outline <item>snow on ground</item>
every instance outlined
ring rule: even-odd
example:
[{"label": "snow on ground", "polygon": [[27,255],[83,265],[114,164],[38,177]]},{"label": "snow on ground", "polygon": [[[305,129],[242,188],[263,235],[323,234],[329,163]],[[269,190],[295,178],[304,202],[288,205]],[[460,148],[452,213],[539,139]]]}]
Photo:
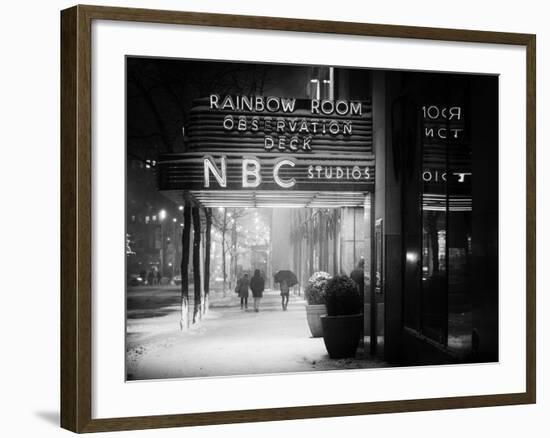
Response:
[{"label": "snow on ground", "polygon": [[264,295],[260,312],[254,312],[250,296],[247,311],[241,310],[236,294],[223,298],[212,296],[210,310],[200,323],[183,332],[179,330],[180,309],[179,304],[179,290],[174,287],[158,288],[134,288],[127,291],[127,376],[129,380],[278,373],[323,370],[366,368],[388,366],[383,362],[370,358],[362,358],[361,349],[356,358],[335,360],[329,358],[322,338],[312,338],[307,325],[304,300],[298,296],[291,296],[287,312],[281,309],[279,291],[267,291]]}]

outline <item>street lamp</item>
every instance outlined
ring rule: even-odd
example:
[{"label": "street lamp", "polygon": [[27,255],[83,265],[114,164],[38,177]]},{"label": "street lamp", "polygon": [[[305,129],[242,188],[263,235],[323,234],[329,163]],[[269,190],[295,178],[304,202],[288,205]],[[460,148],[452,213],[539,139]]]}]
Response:
[{"label": "street lamp", "polygon": [[167,210],[161,209],[158,214],[159,221],[161,222],[160,227],[161,239],[161,243],[159,251],[160,260],[160,264],[159,268],[162,276],[164,274],[165,252],[165,247],[166,245],[164,235],[165,237],[165,229],[163,221],[167,216]]}]

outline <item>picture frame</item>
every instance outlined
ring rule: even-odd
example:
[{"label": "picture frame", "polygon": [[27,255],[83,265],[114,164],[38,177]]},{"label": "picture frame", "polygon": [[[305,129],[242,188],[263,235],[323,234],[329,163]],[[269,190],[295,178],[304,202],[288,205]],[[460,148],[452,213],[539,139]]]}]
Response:
[{"label": "picture frame", "polygon": [[[298,419],[523,404],[536,403],[536,156],[535,151],[536,121],[536,39],[535,35],[525,34],[373,24],[157,10],[151,10],[78,5],[61,12],[61,405],[61,427],[78,433]],[[94,335],[93,258],[94,230],[92,205],[94,197],[93,176],[95,171],[92,144],[95,133],[92,73],[95,69],[92,24],[100,21],[154,25],[191,26],[203,29],[241,29],[319,35],[328,38],[345,35],[360,38],[381,38],[393,41],[402,39],[518,47],[524,49],[526,62],[523,68],[526,80],[524,98],[525,112],[525,174],[525,288],[521,292],[525,305],[525,355],[524,360],[525,390],[519,392],[352,402],[228,410],[220,410],[112,417],[94,417]],[[381,253],[387,252],[383,242]]]}]

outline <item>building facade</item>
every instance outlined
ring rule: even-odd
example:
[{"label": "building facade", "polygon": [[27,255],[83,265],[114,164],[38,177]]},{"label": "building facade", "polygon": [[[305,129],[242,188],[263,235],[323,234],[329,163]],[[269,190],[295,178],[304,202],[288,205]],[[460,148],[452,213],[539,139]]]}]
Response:
[{"label": "building facade", "polygon": [[[159,189],[177,205],[200,208],[272,208],[269,242],[251,249],[245,264],[249,269],[266,267],[266,273],[288,268],[296,273],[301,286],[316,271],[350,275],[355,268],[364,270],[364,333],[369,353],[380,356],[391,363],[403,365],[492,361],[498,361],[498,78],[493,76],[301,66],[262,66],[256,66],[254,90],[215,84],[195,97],[188,111],[184,142],[171,152],[160,155],[156,168]],[[250,84],[249,70],[239,72]]]}]

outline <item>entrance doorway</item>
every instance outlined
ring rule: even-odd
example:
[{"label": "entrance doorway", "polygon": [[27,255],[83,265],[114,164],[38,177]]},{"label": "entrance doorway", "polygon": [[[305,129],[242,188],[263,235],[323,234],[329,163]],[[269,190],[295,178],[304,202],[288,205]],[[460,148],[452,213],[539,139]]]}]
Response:
[{"label": "entrance doorway", "polygon": [[[258,269],[266,281],[266,286],[275,291],[280,286],[274,282],[274,274],[282,270],[291,270],[296,276],[298,284],[292,287],[291,293],[303,298],[305,286],[312,275],[321,271],[332,275],[346,275],[354,280],[362,294],[364,303],[363,348],[366,355],[375,354],[378,342],[377,335],[383,325],[383,304],[373,305],[372,300],[376,298],[376,293],[371,290],[375,286],[371,281],[374,276],[374,227],[372,217],[372,197],[370,193],[355,194],[353,204],[347,200],[345,193],[339,201],[338,193],[334,194],[330,202],[314,206],[296,205],[296,198],[289,192],[286,205],[282,200],[277,200],[277,205],[271,206],[266,202],[262,207],[239,206],[234,203],[209,207],[214,211],[214,230],[217,222],[228,224],[224,243],[222,233],[215,232],[213,239],[215,250],[212,254],[213,272],[211,279],[224,278],[230,289],[245,274],[252,276]],[[227,267],[225,272],[216,272],[223,266]],[[220,253],[225,250],[225,261]],[[381,324],[371,324],[378,319]],[[309,194],[308,200],[315,195]]]}]

